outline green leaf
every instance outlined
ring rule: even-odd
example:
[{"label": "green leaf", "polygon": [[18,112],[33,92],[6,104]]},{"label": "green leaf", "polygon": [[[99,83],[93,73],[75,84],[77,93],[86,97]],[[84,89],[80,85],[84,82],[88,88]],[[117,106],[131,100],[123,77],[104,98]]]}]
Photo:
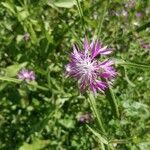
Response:
[{"label": "green leaf", "polygon": [[25,67],[27,64],[27,62],[25,62],[21,64],[17,64],[9,66],[5,69],[4,68],[5,74],[5,76],[9,77],[13,77],[16,76],[16,75],[20,69]]},{"label": "green leaf", "polygon": [[127,70],[125,66],[124,68],[125,75],[125,79],[130,86],[135,87],[136,87],[136,85],[130,81],[130,80],[127,74]]},{"label": "green leaf", "polygon": [[17,14],[18,18],[20,21],[24,20],[29,17],[29,12],[28,11],[23,9],[22,7],[16,6]]},{"label": "green leaf", "polygon": [[2,2],[1,4],[11,12],[14,14],[16,13],[14,9],[14,8],[13,4],[12,4],[8,2]]},{"label": "green leaf", "polygon": [[49,89],[46,87],[41,86],[36,83],[38,82],[32,81],[34,82],[29,82],[28,84],[36,88],[40,89],[44,91],[48,91]]},{"label": "green leaf", "polygon": [[[57,0],[54,2],[52,3],[57,7],[70,8],[74,6],[75,4],[76,6],[76,0]],[[82,0],[78,0],[80,1]]]},{"label": "green leaf", "polygon": [[103,126],[103,125],[102,121],[101,116],[98,111],[96,103],[95,98],[93,94],[94,93],[90,93],[89,95],[89,99],[88,99],[93,112],[98,122],[100,130],[104,133],[106,132]]},{"label": "green leaf", "polygon": [[8,77],[0,76],[0,80],[5,81],[16,83],[18,83],[18,85],[21,81],[17,79]]},{"label": "green leaf", "polygon": [[[112,88],[111,87],[110,85],[106,91],[105,90],[106,97],[108,100],[111,106],[112,110],[113,113],[116,118],[119,118],[119,111],[116,98]],[[108,84],[109,86],[109,83]]]},{"label": "green leaf", "polygon": [[29,32],[31,36],[31,39],[33,44],[37,43],[37,39],[38,41],[36,34],[36,33],[33,28],[32,24],[29,24]]},{"label": "green leaf", "polygon": [[34,139],[33,143],[29,144],[28,143],[24,143],[19,149],[20,150],[39,150],[44,148],[48,143],[48,141],[46,140]]},{"label": "green leaf", "polygon": [[17,44],[18,44],[22,41],[23,37],[23,35],[17,35],[16,40]]},{"label": "green leaf", "polygon": [[138,69],[146,70],[150,70],[150,65],[141,64],[137,63],[128,62],[121,59],[114,59],[115,64],[118,65],[124,66],[137,68]]},{"label": "green leaf", "polygon": [[[0,80],[10,82],[17,83],[18,84],[22,82],[21,80],[9,77],[4,76],[0,76]],[[44,91],[48,91],[49,89],[46,87],[41,86],[36,83],[38,82],[33,82],[35,81],[31,82],[27,82],[27,84],[36,88]]]},{"label": "green leaf", "polygon": [[88,129],[98,138],[99,138],[100,141],[105,144],[108,144],[108,141],[104,138],[97,132],[91,128],[91,127],[87,125]]},{"label": "green leaf", "polygon": [[5,82],[6,83],[0,83],[0,91],[1,91],[9,84]]},{"label": "green leaf", "polygon": [[63,126],[68,129],[74,128],[75,124],[74,120],[73,120],[70,118],[66,119],[63,119],[59,120],[59,123]]}]

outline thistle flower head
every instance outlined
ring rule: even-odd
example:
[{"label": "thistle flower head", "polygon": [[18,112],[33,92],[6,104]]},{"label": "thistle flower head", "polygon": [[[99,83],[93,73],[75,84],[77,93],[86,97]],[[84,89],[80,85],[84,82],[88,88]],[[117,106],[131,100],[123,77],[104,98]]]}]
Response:
[{"label": "thistle flower head", "polygon": [[35,80],[35,76],[34,72],[26,69],[22,69],[18,72],[17,76],[19,80],[20,79],[26,81],[31,81]]},{"label": "thistle flower head", "polygon": [[96,57],[99,55],[107,55],[111,53],[112,52],[111,49],[107,48],[107,46],[103,47],[101,43],[97,40],[93,40],[89,45],[87,38],[85,38],[84,42],[83,51],[80,51],[78,47],[75,45],[73,45],[73,51],[70,56],[70,61],[68,65],[66,65],[66,71],[67,75],[74,78],[78,81],[79,87],[81,92],[84,90],[92,90],[96,95],[97,90],[102,91],[102,92],[109,87],[106,81],[107,80],[111,81],[111,80],[114,76],[115,78],[116,72],[113,66],[114,63],[111,61],[107,59],[108,60],[99,61]]}]

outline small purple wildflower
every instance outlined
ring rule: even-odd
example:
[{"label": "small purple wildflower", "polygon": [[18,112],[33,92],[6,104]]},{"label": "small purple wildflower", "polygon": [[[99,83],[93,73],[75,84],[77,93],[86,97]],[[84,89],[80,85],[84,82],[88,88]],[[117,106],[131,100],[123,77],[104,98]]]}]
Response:
[{"label": "small purple wildflower", "polygon": [[122,10],[121,10],[117,12],[114,11],[110,14],[117,17],[122,17],[127,18],[128,16],[128,12],[124,9]]},{"label": "small purple wildflower", "polygon": [[66,74],[71,77],[75,78],[78,82],[81,93],[84,90],[92,90],[96,96],[97,90],[98,90],[102,92],[106,90],[108,87],[108,85],[106,81],[107,80],[111,82],[111,79],[115,77],[116,76],[116,72],[113,66],[114,65],[113,61],[107,60],[109,59],[102,61],[103,62],[97,60],[96,57],[99,55],[107,55],[111,53],[113,51],[110,49],[106,47],[108,46],[103,47],[101,43],[97,40],[93,40],[89,45],[87,38],[85,38],[84,43],[84,50],[82,51],[80,51],[78,47],[75,45],[73,45],[73,51],[71,54],[70,58],[70,62],[67,66],[66,64]]},{"label": "small purple wildflower", "polygon": [[136,17],[140,18],[141,16],[142,18],[142,13],[141,12],[137,12],[136,15]]},{"label": "small purple wildflower", "polygon": [[79,119],[79,122],[82,123],[91,123],[89,122],[93,121],[94,118],[93,117],[91,113],[86,112],[86,113],[81,115]]},{"label": "small purple wildflower", "polygon": [[24,32],[23,38],[26,42],[30,39],[30,35],[27,31],[25,34]]},{"label": "small purple wildflower", "polygon": [[133,9],[136,5],[136,0],[129,0],[125,5],[126,8],[130,8]]},{"label": "small purple wildflower", "polygon": [[142,48],[146,49],[150,49],[150,43],[145,43],[141,44]]},{"label": "small purple wildflower", "polygon": [[34,72],[26,69],[21,69],[17,75],[18,79],[26,81],[26,82],[35,80],[35,76]]},{"label": "small purple wildflower", "polygon": [[150,43],[144,41],[144,40],[140,40],[142,41],[139,41],[140,46],[144,49],[150,49]]}]

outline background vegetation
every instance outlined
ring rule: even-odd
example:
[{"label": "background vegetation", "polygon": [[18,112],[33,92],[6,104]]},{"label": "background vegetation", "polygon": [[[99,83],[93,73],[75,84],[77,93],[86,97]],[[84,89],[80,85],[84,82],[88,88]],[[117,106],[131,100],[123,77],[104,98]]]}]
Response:
[{"label": "background vegetation", "polygon": [[[87,124],[96,130],[97,125],[95,119],[93,119],[86,123],[82,123],[78,120],[83,113],[92,113],[85,94],[80,95],[76,82],[71,79],[65,77],[65,66],[68,62],[73,43],[81,43],[86,35],[91,39],[99,31],[99,38],[104,44],[113,49],[113,59],[115,60],[118,73],[117,77],[112,88],[116,99],[120,114],[119,119],[113,116],[111,107],[105,95],[99,93],[96,99],[99,112],[102,114],[104,126],[108,133],[103,137],[113,144],[116,150],[146,150],[150,149],[149,119],[150,79],[150,70],[148,65],[150,64],[150,22],[149,18],[150,14],[150,0],[109,0],[84,0],[80,2],[82,9],[75,4],[73,0],[26,0],[22,1],[18,0],[1,0],[0,11],[0,108],[0,149],[5,150],[36,150],[40,149],[47,150],[82,150],[99,149],[99,139],[95,137],[87,127]],[[30,83],[21,82],[16,78],[18,71],[22,68],[27,68],[34,71],[36,75],[36,80]]]}]

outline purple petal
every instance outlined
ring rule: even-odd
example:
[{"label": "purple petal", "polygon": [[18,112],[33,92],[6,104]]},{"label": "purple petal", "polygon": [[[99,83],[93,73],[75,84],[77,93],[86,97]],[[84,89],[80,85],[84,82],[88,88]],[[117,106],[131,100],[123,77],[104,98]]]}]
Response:
[{"label": "purple petal", "polygon": [[84,40],[84,44],[85,56],[88,52],[89,48],[88,40],[86,36]]},{"label": "purple petal", "polygon": [[94,44],[93,42],[93,46],[91,47],[92,53],[92,58],[94,58],[99,54],[100,44],[97,40]]},{"label": "purple petal", "polygon": [[110,78],[111,77],[110,73],[106,72],[104,72],[99,75],[103,78]]},{"label": "purple petal", "polygon": [[102,50],[102,48],[100,53],[103,55],[107,55],[111,53],[112,53],[112,49],[108,49],[107,47],[103,47],[106,49]]},{"label": "purple petal", "polygon": [[92,40],[91,44],[90,45],[91,51],[94,49],[95,45],[95,40]]},{"label": "purple petal", "polygon": [[96,56],[101,54],[102,55],[107,55],[111,53],[112,51],[112,50],[107,48],[107,46],[103,47],[102,48],[102,44],[97,40],[97,41],[92,43],[91,45],[92,55],[92,59],[96,57]]},{"label": "purple petal", "polygon": [[114,62],[109,60],[106,60],[104,61],[100,64],[102,68],[103,66],[104,68],[109,66],[114,65]]},{"label": "purple petal", "polygon": [[108,86],[106,82],[101,81],[97,81],[97,87],[101,90],[103,91],[108,88]]},{"label": "purple petal", "polygon": [[92,91],[93,91],[95,97],[97,95],[97,91],[95,85],[93,84],[91,84]]}]

